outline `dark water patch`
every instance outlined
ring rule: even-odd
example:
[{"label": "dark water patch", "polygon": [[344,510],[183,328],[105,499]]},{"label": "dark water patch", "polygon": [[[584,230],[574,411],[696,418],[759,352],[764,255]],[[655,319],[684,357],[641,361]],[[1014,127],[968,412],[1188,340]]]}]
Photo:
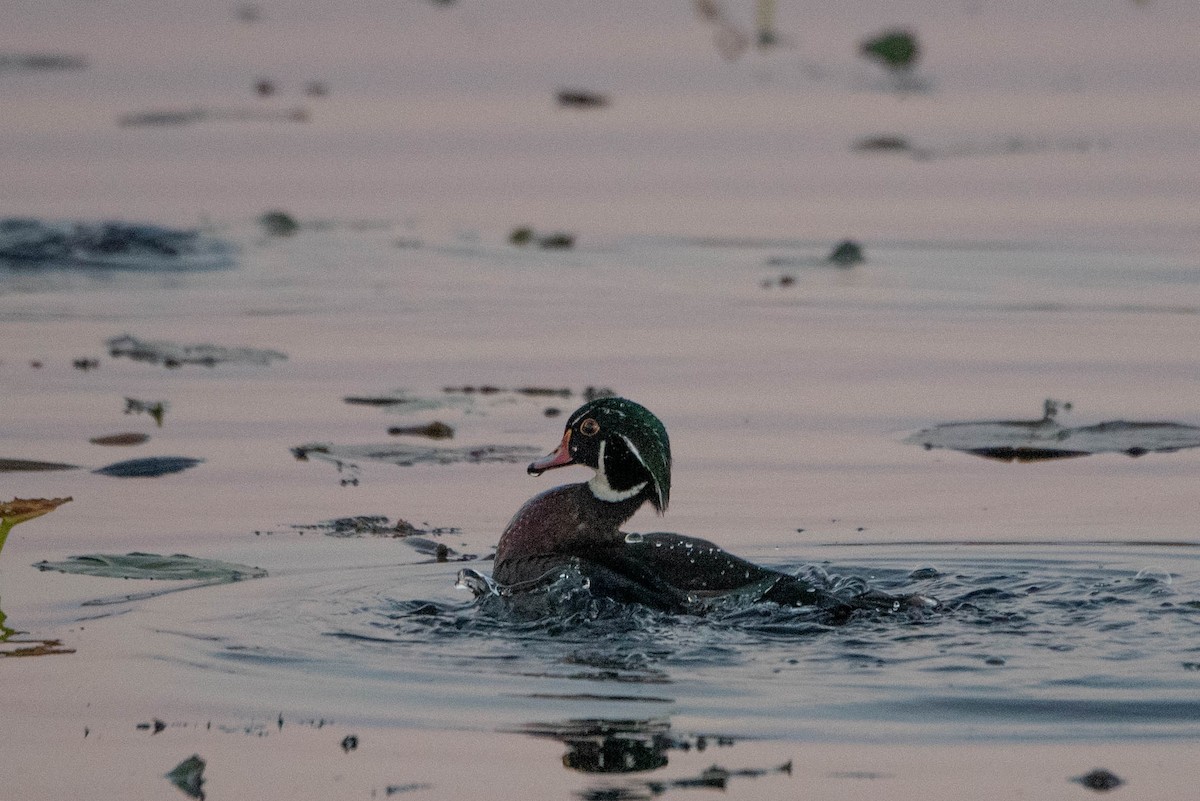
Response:
[{"label": "dark water patch", "polygon": [[1037,420],[984,421],[940,424],[911,434],[905,441],[928,449],[947,448],[1001,461],[1040,461],[1110,452],[1137,457],[1153,452],[1166,453],[1200,446],[1200,427],[1170,422],[1138,422],[1118,420],[1077,427],[1064,426],[1055,419],[1057,408],[1053,401],[1047,401],[1046,414]]},{"label": "dark water patch", "polygon": [[27,72],[58,71],[80,71],[88,68],[88,60],[83,56],[59,53],[0,53],[0,74],[8,72],[18,73]]},{"label": "dark water patch", "polygon": [[149,478],[182,472],[203,463],[204,460],[190,457],[147,457],[114,463],[93,471],[93,473],[112,477],[127,478]]},{"label": "dark water patch", "polygon": [[225,241],[195,230],[175,229],[150,224],[115,222],[46,222],[34,219],[8,218],[0,220],[0,267],[23,270],[72,269],[92,269],[150,271],[197,271],[228,268],[235,264],[236,249]]},{"label": "dark water patch", "polygon": [[287,359],[287,355],[279,351],[246,347],[230,347],[208,344],[182,344],[161,340],[155,341],[141,340],[129,334],[109,339],[106,343],[112,357],[125,357],[137,361],[159,364],[169,368],[185,365],[201,365],[211,367],[221,364],[237,364],[266,365]]}]

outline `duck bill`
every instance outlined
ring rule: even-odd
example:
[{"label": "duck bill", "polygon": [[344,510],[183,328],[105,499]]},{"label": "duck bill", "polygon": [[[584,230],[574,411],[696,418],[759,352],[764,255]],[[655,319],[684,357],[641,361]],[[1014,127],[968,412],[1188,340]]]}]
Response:
[{"label": "duck bill", "polygon": [[575,463],[569,449],[571,430],[567,429],[559,446],[551,453],[529,464],[526,471],[531,475],[537,476],[545,471]]}]

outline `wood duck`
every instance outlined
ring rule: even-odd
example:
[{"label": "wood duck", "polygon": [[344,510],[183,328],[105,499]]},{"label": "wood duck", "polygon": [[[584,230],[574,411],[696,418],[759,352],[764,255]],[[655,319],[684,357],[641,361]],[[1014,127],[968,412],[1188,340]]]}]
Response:
[{"label": "wood duck", "polygon": [[734,593],[746,593],[753,600],[845,610],[862,607],[894,607],[895,598],[876,592],[845,599],[790,575],[753,564],[726,551],[706,540],[672,533],[626,534],[618,529],[647,501],[662,515],[669,504],[671,459],[669,439],[662,422],[643,406],[623,398],[607,397],[587,402],[569,417],[558,449],[528,465],[530,475],[577,463],[596,470],[590,481],[555,487],[532,498],[517,512],[501,536],[495,557],[494,580],[514,591],[552,581],[566,566],[580,570],[593,594],[675,612],[698,610],[704,599]]}]

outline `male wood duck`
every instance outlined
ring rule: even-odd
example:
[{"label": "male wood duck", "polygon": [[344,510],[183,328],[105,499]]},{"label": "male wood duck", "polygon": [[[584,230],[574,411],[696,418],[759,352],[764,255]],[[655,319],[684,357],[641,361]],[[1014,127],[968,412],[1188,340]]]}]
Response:
[{"label": "male wood duck", "polygon": [[703,539],[665,532],[628,535],[618,529],[647,501],[662,515],[669,503],[671,459],[669,437],[661,421],[643,406],[621,397],[607,397],[587,402],[569,417],[558,449],[527,466],[531,475],[577,463],[596,470],[590,481],[555,487],[532,498],[517,512],[501,536],[495,557],[494,580],[513,590],[540,585],[571,565],[581,572],[593,594],[675,612],[697,610],[704,599],[738,592],[750,594],[750,599],[789,605],[810,605],[842,611],[859,607],[894,608],[897,598],[873,591],[847,600],[790,575],[753,564]]}]

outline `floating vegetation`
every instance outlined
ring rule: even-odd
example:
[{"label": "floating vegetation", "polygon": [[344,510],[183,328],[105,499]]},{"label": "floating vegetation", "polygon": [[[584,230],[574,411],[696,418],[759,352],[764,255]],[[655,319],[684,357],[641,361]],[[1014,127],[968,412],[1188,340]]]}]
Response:
[{"label": "floating vegetation", "polygon": [[[392,408],[403,413],[452,409],[457,409],[468,413],[477,411],[477,400],[483,398],[501,398],[505,396],[516,396],[526,398],[573,398],[577,393],[571,388],[530,386],[510,388],[484,384],[443,387],[441,396],[433,395],[421,395],[400,391],[393,394],[370,396],[346,396],[342,399],[346,404]],[[579,393],[586,401],[616,394],[611,388],[606,387],[589,386]]]},{"label": "floating vegetation", "polygon": [[165,776],[169,781],[188,796],[199,801],[204,801],[205,794],[202,788],[205,781],[203,774],[207,763],[198,755],[194,755],[181,762],[169,772]]},{"label": "floating vegetation", "polygon": [[1085,775],[1077,777],[1072,780],[1078,783],[1089,789],[1103,792],[1115,789],[1124,783],[1118,776],[1105,769],[1095,769]]},{"label": "floating vegetation", "polygon": [[387,434],[394,435],[406,435],[421,436],[433,439],[452,439],[455,433],[453,428],[447,424],[439,421],[434,421],[424,425],[414,426],[390,427]]},{"label": "floating vegetation", "polygon": [[169,404],[165,401],[146,401],[125,397],[126,405],[124,412],[125,415],[146,413],[149,414],[159,428],[163,426],[163,420]]},{"label": "floating vegetation", "polygon": [[947,448],[1002,461],[1036,461],[1083,456],[1107,452],[1138,456],[1153,452],[1166,453],[1200,446],[1200,427],[1168,422],[1135,422],[1119,420],[1078,427],[1064,426],[1055,419],[1060,408],[1067,410],[1071,406],[1047,399],[1043,417],[1037,420],[984,421],[940,424],[911,434],[905,441],[928,449]]},{"label": "floating vegetation", "polygon": [[[533,397],[556,397],[569,398],[574,393],[568,388],[532,387],[524,387],[512,389],[507,389],[490,385],[473,386],[469,385],[457,387],[444,387],[443,392],[447,394],[482,395],[492,395],[508,393]],[[590,387],[584,392],[594,392],[594,388]]]},{"label": "floating vegetation", "polygon": [[890,71],[910,71],[915,65],[921,53],[915,34],[906,30],[898,29],[888,31],[860,43],[859,52],[865,57],[879,63]]},{"label": "floating vegetation", "polygon": [[159,340],[141,340],[129,334],[109,339],[106,343],[113,358],[123,356],[133,360],[159,364],[172,369],[188,363],[212,367],[223,363],[268,365],[275,361],[287,360],[287,355],[278,351],[245,347],[229,347],[207,344],[181,344]]},{"label": "floating vegetation", "polygon": [[347,466],[358,460],[367,459],[391,463],[399,466],[501,463],[519,463],[536,457],[541,454],[541,449],[529,446],[487,444],[455,448],[398,444],[368,445],[350,445],[342,446],[318,443],[295,446],[291,450],[297,460],[304,461],[313,458],[331,462],[343,466]]},{"label": "floating vegetation", "polygon": [[33,219],[9,218],[0,220],[0,266],[23,269],[76,268],[104,268],[120,270],[201,270],[227,268],[234,264],[235,248],[227,242],[193,230],[173,229],[155,225],[118,222],[85,223],[81,222],[50,223]]},{"label": "floating vegetation", "polygon": [[46,499],[42,498],[29,499],[17,498],[0,504],[0,550],[2,550],[10,530],[16,525],[46,514],[66,503],[72,501],[71,497]]},{"label": "floating vegetation", "polygon": [[76,653],[75,649],[65,647],[59,639],[12,639],[3,635],[7,629],[3,626],[3,617],[0,615],[0,658],[17,657],[28,657]]},{"label": "floating vegetation", "polygon": [[202,463],[205,460],[189,457],[148,457],[118,462],[93,471],[93,473],[112,477],[127,478],[141,478],[156,477],[181,472]]},{"label": "floating vegetation", "polygon": [[[632,720],[582,719],[551,723],[530,723],[518,730],[535,737],[556,740],[568,747],[562,758],[563,765],[580,773],[613,775],[643,773],[668,765],[668,754],[671,750],[705,752],[709,747],[725,748],[735,745],[735,740],[727,737],[681,736],[672,734],[669,720],[660,719]],[[627,780],[614,779],[606,786],[593,787],[584,795],[588,798],[653,798],[671,789],[726,789],[734,777],[755,778],[776,774],[792,774],[791,761],[768,768],[728,769],[715,764],[696,775],[673,779]]]},{"label": "floating vegetation", "polygon": [[882,134],[864,137],[855,142],[852,149],[859,152],[870,153],[903,152],[916,152],[916,150],[907,138],[897,135]]},{"label": "floating vegetation", "polygon": [[575,234],[563,232],[555,232],[547,234],[538,234],[533,228],[526,226],[520,226],[512,230],[509,236],[509,241],[512,245],[523,247],[533,244],[543,249],[569,249],[573,247],[575,242]]},{"label": "floating vegetation", "polygon": [[292,524],[291,529],[301,531],[317,531],[331,537],[342,538],[369,537],[402,538],[421,535],[430,536],[461,533],[461,529],[454,527],[429,527],[428,523],[423,524],[426,528],[419,527],[404,519],[398,519],[393,523],[387,516],[377,515],[360,515],[348,517],[338,518],[314,524]]},{"label": "floating vegetation", "polygon": [[118,117],[117,124],[122,127],[162,127],[179,126],[210,122],[308,122],[310,118],[308,110],[302,107],[283,110],[255,109],[213,109],[199,107],[188,109],[172,109],[130,113]]},{"label": "floating vegetation", "polygon": [[846,239],[838,243],[829,254],[827,261],[838,266],[847,267],[865,262],[865,256],[861,245],[855,241]]},{"label": "floating vegetation", "polygon": [[284,237],[293,235],[299,230],[300,226],[296,219],[287,213],[279,210],[274,210],[263,213],[259,218],[259,223],[268,235],[278,237]]},{"label": "floating vegetation", "polygon": [[387,516],[373,515],[360,515],[324,521],[316,524],[294,524],[289,527],[300,532],[315,531],[331,537],[344,539],[370,537],[402,539],[419,553],[430,557],[434,562],[472,561],[477,559],[478,555],[461,553],[454,548],[430,538],[450,534],[461,534],[461,529],[454,527],[434,527],[424,522],[421,527],[403,519],[397,519],[394,523]]},{"label": "floating vegetation", "polygon": [[610,102],[607,95],[589,90],[577,89],[564,89],[557,92],[556,98],[558,105],[568,108],[587,109],[605,108]]},{"label": "floating vegetation", "polygon": [[0,472],[18,472],[70,470],[78,469],[77,465],[62,463],[31,460],[0,458]]},{"label": "floating vegetation", "polygon": [[88,442],[92,444],[106,446],[133,446],[143,444],[149,440],[150,436],[144,433],[131,432],[89,438]]},{"label": "floating vegetation", "polygon": [[1032,155],[1050,153],[1089,153],[1109,149],[1109,143],[1104,140],[1085,137],[1033,138],[1015,134],[999,137],[991,141],[963,141],[940,145],[919,145],[902,136],[890,134],[881,134],[861,138],[851,145],[854,151],[864,153],[906,153],[916,161],[933,161],[960,158],[983,158],[1014,155]]}]

